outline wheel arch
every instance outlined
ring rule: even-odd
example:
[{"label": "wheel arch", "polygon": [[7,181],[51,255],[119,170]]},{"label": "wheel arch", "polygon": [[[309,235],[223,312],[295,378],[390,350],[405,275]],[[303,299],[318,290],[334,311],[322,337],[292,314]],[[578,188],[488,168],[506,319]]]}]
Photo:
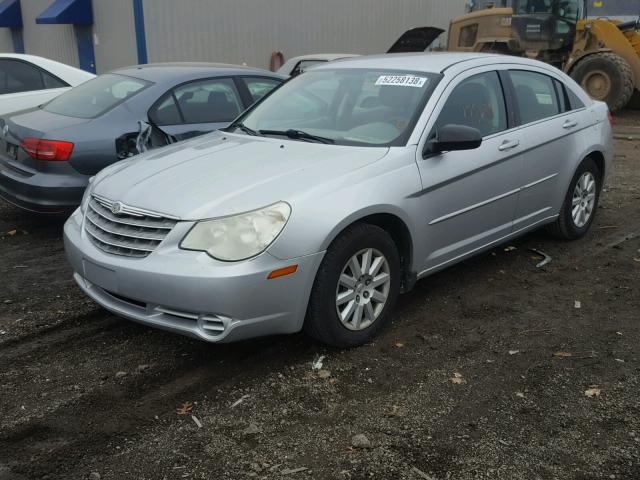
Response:
[{"label": "wheel arch", "polygon": [[323,249],[329,248],[334,241],[346,230],[354,225],[362,223],[374,225],[386,231],[392,238],[397,247],[401,260],[402,276],[401,291],[406,292],[412,289],[417,279],[417,273],[413,269],[414,243],[409,222],[404,217],[402,213],[391,207],[384,209],[368,209],[353,214],[346,218],[335,227],[327,237],[323,245]]},{"label": "wheel arch", "polygon": [[597,150],[593,150],[585,156],[576,169],[577,169],[582,162],[588,158],[593,159],[600,172],[601,180],[602,184],[598,187],[602,188],[605,179],[608,172],[607,171],[606,160],[603,152]]}]

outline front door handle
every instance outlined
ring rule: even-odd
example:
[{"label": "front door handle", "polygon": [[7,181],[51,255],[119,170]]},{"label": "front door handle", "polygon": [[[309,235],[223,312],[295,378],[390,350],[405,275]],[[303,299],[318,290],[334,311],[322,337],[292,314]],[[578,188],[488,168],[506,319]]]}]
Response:
[{"label": "front door handle", "polygon": [[563,125],[563,128],[566,129],[570,129],[576,127],[578,124],[578,122],[574,120],[566,120]]},{"label": "front door handle", "polygon": [[519,140],[509,141],[510,140],[506,140],[498,147],[499,151],[505,151],[518,147],[520,144]]}]

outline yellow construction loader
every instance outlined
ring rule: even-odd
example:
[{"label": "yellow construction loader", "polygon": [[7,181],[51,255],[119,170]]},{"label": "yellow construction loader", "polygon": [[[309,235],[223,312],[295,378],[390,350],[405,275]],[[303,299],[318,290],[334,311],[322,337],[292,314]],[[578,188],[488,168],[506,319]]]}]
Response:
[{"label": "yellow construction loader", "polygon": [[576,80],[592,98],[607,102],[611,111],[619,110],[628,104],[635,90],[640,90],[640,19],[626,23],[606,18],[587,18],[587,4],[586,0],[512,0],[510,8],[489,8],[476,11],[452,20],[449,32],[448,51],[490,52],[509,54],[533,58],[555,65]]}]

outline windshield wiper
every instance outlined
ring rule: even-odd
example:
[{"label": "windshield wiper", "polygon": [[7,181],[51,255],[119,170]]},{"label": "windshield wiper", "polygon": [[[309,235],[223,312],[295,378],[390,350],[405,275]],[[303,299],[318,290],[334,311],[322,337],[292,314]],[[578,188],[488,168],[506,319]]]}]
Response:
[{"label": "windshield wiper", "polygon": [[315,135],[305,132],[301,130],[290,129],[288,130],[260,130],[259,133],[263,135],[278,135],[285,136],[291,139],[304,139],[326,144],[334,144],[335,140],[325,137]]},{"label": "windshield wiper", "polygon": [[248,127],[242,123],[237,123],[239,124],[233,125],[233,128],[238,129],[239,129],[248,135],[255,136],[262,136],[261,132],[258,132]]}]

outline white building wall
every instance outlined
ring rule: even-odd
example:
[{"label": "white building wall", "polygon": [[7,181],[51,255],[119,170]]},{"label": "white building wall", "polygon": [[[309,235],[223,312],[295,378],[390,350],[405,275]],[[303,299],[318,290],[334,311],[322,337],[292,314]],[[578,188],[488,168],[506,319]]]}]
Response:
[{"label": "white building wall", "polygon": [[94,16],[94,47],[97,72],[102,73],[124,66],[134,65],[138,63],[132,0],[92,0]]},{"label": "white building wall", "polygon": [[78,66],[79,62],[74,31],[72,25],[40,25],[35,23],[35,18],[50,6],[52,2],[51,0],[22,0],[21,4],[24,28],[23,32],[25,49],[26,53],[46,57],[73,66]]},{"label": "white building wall", "polygon": [[[438,26],[446,29],[451,18],[464,13],[465,0],[404,0],[398,1],[362,0],[144,0],[145,21],[149,62],[197,60],[245,64],[267,68],[272,51],[282,51],[287,58],[307,53],[384,53],[406,29],[421,26]],[[442,34],[441,41],[446,44],[446,34]]]}]

